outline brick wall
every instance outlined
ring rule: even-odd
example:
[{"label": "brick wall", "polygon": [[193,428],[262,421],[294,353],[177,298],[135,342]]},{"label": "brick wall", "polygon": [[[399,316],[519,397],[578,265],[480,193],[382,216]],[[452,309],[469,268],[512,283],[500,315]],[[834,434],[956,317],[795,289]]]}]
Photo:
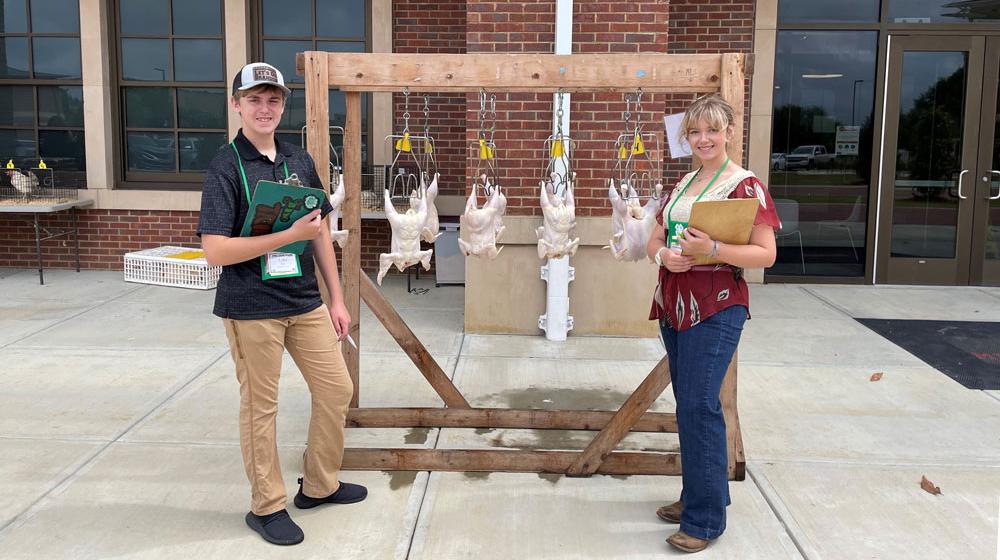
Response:
[{"label": "brick wall", "polygon": [[[738,52],[751,53],[753,49],[754,0],[671,0],[669,19],[669,53],[709,53]],[[670,178],[670,187],[692,167],[690,157],[677,160],[667,160],[664,165],[665,177]],[[685,108],[696,96],[691,94],[673,94],[667,96],[666,113],[682,113]],[[749,136],[750,90],[749,76],[745,83],[744,130],[744,147]],[[743,166],[748,152],[745,148]]]},{"label": "brick wall", "polygon": [[[577,0],[574,5],[574,52],[664,52],[679,53],[752,52],[754,0]],[[395,52],[424,53],[501,52],[553,52],[555,1],[442,0],[435,2],[397,0],[393,2],[393,39]],[[539,215],[537,184],[542,175],[544,139],[551,133],[551,94],[497,94],[497,136],[510,215]],[[84,268],[119,269],[123,253],[163,244],[197,245],[195,212],[87,210],[81,213],[81,248]],[[574,94],[570,108],[572,125],[568,133],[576,142],[575,165],[578,175],[577,192],[578,214],[602,216],[611,213],[606,194],[614,141],[622,130],[623,97],[619,94]],[[476,162],[469,158],[469,144],[475,139],[479,124],[477,94],[433,94],[430,109],[431,134],[436,140],[442,194],[464,195]],[[664,183],[668,187],[691,166],[690,159],[668,160],[662,136],[662,114],[681,112],[694,95],[644,95],[642,119],[646,131],[660,132]],[[32,227],[22,224],[30,215],[0,215],[0,266],[34,267]],[[389,225],[382,220],[364,220],[362,259],[365,270],[377,271],[377,256],[389,247]],[[69,240],[60,239],[44,242],[46,267],[73,266]],[[423,129],[422,96],[411,97],[411,130]],[[395,108],[397,130],[401,125],[402,108],[397,94]],[[43,218],[47,227],[58,226],[64,216]],[[749,115],[749,81],[745,111]]]},{"label": "brick wall", "polygon": [[[435,2],[408,0],[393,1],[393,48],[396,53],[461,54],[466,52],[466,0],[442,0]],[[423,112],[423,94],[410,95],[409,105],[411,134],[422,134],[426,120],[435,144],[435,157],[440,175],[438,193],[448,195],[462,195],[465,190],[465,156],[467,149],[465,142],[465,94],[448,94],[434,93],[429,96],[429,116],[425,119]],[[403,130],[403,94],[394,94],[394,133]]]},{"label": "brick wall", "polygon": [[[198,218],[198,212],[128,210],[81,210],[79,214],[81,269],[122,269],[123,254],[162,245],[200,247],[200,241],[195,235]],[[37,266],[31,214],[0,214],[0,267],[32,268]],[[75,267],[74,241],[71,235],[42,242],[44,264],[45,268],[66,268]],[[53,215],[40,215],[40,225],[51,230],[68,228],[72,223],[69,213],[63,212]]]}]

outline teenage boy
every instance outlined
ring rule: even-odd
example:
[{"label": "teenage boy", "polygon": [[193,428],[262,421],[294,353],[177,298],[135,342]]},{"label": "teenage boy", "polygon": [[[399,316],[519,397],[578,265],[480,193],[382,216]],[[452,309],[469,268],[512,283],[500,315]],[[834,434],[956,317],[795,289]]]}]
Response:
[{"label": "teenage boy", "polygon": [[[286,348],[307,381],[313,400],[306,452],[295,505],[302,510],[326,503],[347,504],[366,499],[366,488],[337,480],[343,456],[345,416],[354,390],[337,341],[346,338],[351,321],[343,299],[333,245],[323,218],[332,210],[329,200],[282,232],[250,237],[239,237],[257,181],[281,181],[295,173],[306,187],[323,188],[310,154],[287,142],[279,142],[275,135],[289,91],[280,72],[270,64],[248,63],[234,78],[230,105],[241,117],[242,127],[233,141],[218,151],[205,177],[198,230],[209,265],[224,265],[216,293],[214,314],[223,319],[240,387],[240,441],[247,478],[251,487],[251,506],[245,522],[269,542],[281,545],[299,544],[305,536],[286,511],[286,493],[279,462],[275,433],[278,385],[283,353]],[[276,252],[281,246],[300,240],[312,241],[301,255]],[[329,309],[321,301],[313,255],[331,296]],[[280,277],[264,279],[264,271],[280,272]]]}]

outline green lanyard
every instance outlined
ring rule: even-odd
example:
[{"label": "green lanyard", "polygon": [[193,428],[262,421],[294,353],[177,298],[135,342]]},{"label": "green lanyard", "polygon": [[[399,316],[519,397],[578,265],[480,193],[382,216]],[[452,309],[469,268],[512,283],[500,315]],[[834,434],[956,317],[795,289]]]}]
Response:
[{"label": "green lanyard", "polygon": [[[669,245],[672,246],[676,244],[678,231],[675,224],[683,224],[682,229],[687,226],[687,222],[678,222],[671,219],[672,209],[680,198],[685,194],[687,189],[700,173],[702,168],[699,169],[692,178],[683,188],[674,199],[668,208],[666,215],[668,227]],[[694,201],[696,203],[703,197],[719,177],[730,161],[728,156],[724,163]]]},{"label": "green lanyard", "polygon": [[[242,159],[233,141],[230,144],[236,155],[236,160],[237,160],[242,178],[243,185],[245,189],[247,203],[249,204],[251,199],[251,195],[249,190],[248,183],[244,168],[242,164]],[[283,161],[285,176],[286,181],[289,177],[289,173],[287,165],[287,161]]]}]

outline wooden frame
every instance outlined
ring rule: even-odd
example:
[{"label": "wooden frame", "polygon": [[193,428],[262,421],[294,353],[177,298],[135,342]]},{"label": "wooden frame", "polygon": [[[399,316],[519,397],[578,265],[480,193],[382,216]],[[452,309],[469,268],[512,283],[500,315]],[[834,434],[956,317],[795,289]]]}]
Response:
[{"label": "wooden frame", "polygon": [[[329,121],[328,88],[336,87],[347,92],[347,114],[344,144],[344,178],[347,191],[342,214],[342,228],[351,231],[341,260],[346,309],[358,320],[362,299],[410,358],[448,407],[358,409],[360,386],[358,349],[344,344],[345,357],[355,388],[347,423],[350,427],[434,427],[550,429],[599,431],[584,451],[460,450],[432,449],[346,449],[342,468],[352,470],[411,470],[540,472],[582,476],[600,474],[681,474],[679,453],[614,452],[615,447],[631,431],[676,432],[676,414],[646,412],[670,382],[668,361],[664,356],[618,411],[524,410],[473,408],[360,267],[361,208],[360,203],[360,93],[408,89],[412,92],[517,91],[540,92],[632,92],[641,87],[644,92],[719,92],[736,108],[736,138],[743,139],[744,87],[750,57],[740,53],[715,54],[563,55],[535,54],[444,54],[330,53],[309,51],[297,56],[297,70],[306,76],[307,147],[319,170],[329,166],[327,126]],[[736,400],[737,367],[735,355],[726,375],[720,394],[726,420],[730,479],[745,479],[744,458]],[[743,140],[730,144],[730,157],[742,163]],[[354,340],[360,343],[360,329],[357,323],[350,329]]]}]

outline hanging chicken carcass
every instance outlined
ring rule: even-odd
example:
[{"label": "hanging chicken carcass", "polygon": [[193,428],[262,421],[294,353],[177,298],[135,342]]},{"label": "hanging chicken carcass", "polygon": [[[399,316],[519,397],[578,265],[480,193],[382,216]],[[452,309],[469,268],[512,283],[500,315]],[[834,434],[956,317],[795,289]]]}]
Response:
[{"label": "hanging chicken carcass", "polygon": [[[462,222],[463,235],[458,241],[460,248],[465,256],[473,256],[484,257],[491,260],[495,259],[502,249],[495,247],[504,230],[502,219],[506,209],[506,200],[499,186],[493,188],[482,208],[478,208],[477,199],[478,183],[474,183],[472,188],[472,192],[468,200]],[[490,191],[490,185],[486,181],[486,190]],[[466,236],[468,241],[461,238]]]},{"label": "hanging chicken carcass", "polygon": [[[423,184],[423,178],[421,178],[421,183],[422,197],[426,204],[426,220],[421,230],[421,239],[427,243],[433,243],[440,235],[440,227],[438,213],[436,207],[435,201],[438,194],[438,182],[439,174],[435,173],[430,185],[426,187]],[[411,196],[411,207],[414,207],[414,197]]]},{"label": "hanging chicken carcass", "polygon": [[[391,226],[391,240],[390,253],[381,253],[379,259],[379,270],[377,281],[379,285],[391,266],[395,265],[400,272],[404,271],[409,266],[420,263],[426,271],[430,269],[430,260],[434,250],[420,250],[420,234],[427,217],[426,206],[423,198],[418,198],[417,209],[411,208],[402,214],[396,211],[392,203],[390,194],[387,188],[384,193],[385,209],[386,216]],[[411,193],[411,200],[415,197],[415,193]]]},{"label": "hanging chicken carcass", "polygon": [[538,258],[557,258],[574,255],[579,245],[579,237],[570,241],[570,235],[575,227],[575,204],[573,196],[573,187],[574,181],[567,182],[566,187],[562,195],[557,194],[555,179],[552,183],[540,183],[540,202],[543,213],[543,225],[535,229],[538,237]]},{"label": "hanging chicken carcass", "polygon": [[646,247],[656,223],[656,215],[660,205],[661,184],[655,185],[655,194],[643,205],[632,186],[623,185],[621,194],[616,188],[612,179],[609,186],[609,196],[612,206],[612,235],[609,245],[615,260],[636,262],[646,256]]},{"label": "hanging chicken carcass", "polygon": [[343,175],[340,174],[337,186],[330,200],[333,210],[328,216],[331,233],[331,237],[342,249],[346,246],[349,230],[346,229],[338,230],[339,222],[346,193]]}]

